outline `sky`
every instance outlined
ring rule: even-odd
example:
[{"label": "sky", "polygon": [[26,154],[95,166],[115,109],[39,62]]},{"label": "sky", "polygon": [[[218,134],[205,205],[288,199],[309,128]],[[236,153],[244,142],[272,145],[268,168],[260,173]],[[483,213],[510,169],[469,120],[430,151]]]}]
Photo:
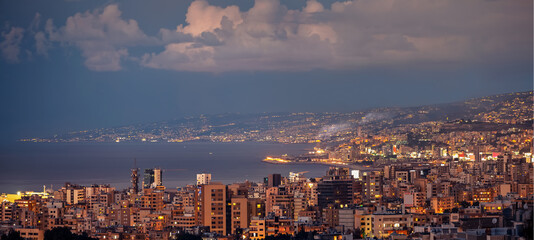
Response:
[{"label": "sky", "polygon": [[470,98],[509,92],[533,90],[533,0],[475,0],[467,1],[445,0],[386,0],[328,1],[304,0],[281,1],[271,0],[213,1],[199,0],[140,0],[118,1],[83,0],[17,1],[0,0],[0,106],[2,110],[0,121],[0,141],[13,141],[19,138],[48,136],[71,131],[173,119],[187,116],[232,112],[251,113],[268,112],[345,112],[386,106],[411,106],[458,101]]}]

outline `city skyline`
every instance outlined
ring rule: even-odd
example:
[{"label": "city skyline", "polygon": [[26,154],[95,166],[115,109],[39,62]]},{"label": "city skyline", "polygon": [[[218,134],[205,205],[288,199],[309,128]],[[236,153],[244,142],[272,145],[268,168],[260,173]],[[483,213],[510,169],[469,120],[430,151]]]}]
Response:
[{"label": "city skyline", "polygon": [[92,240],[373,240],[435,240],[446,239],[529,240],[534,238],[534,95],[534,27],[533,0],[227,0],[48,0],[0,0],[0,217],[0,239],[60,240],[65,239]]},{"label": "city skyline", "polygon": [[172,119],[201,114],[279,112],[345,112],[377,107],[417,106],[423,103],[442,103],[495,94],[532,90],[532,1],[473,1],[468,3],[415,1],[404,3],[393,1],[354,2],[312,1],[279,2],[275,1],[160,1],[149,3],[141,1],[120,2],[76,1],[57,1],[44,3],[2,1],[0,19],[2,26],[0,40],[2,67],[0,93],[4,117],[0,121],[3,142],[10,142],[23,137]]}]

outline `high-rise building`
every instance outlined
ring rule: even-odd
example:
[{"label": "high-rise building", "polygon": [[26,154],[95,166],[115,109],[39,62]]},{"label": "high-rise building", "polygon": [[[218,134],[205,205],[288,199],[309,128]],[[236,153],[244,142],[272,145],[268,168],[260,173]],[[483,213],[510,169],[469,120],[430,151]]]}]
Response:
[{"label": "high-rise building", "polygon": [[138,184],[139,178],[138,173],[139,169],[138,168],[134,168],[130,171],[132,171],[131,175],[132,193],[137,194],[139,191],[139,182]]},{"label": "high-rise building", "polygon": [[139,191],[139,168],[137,168],[137,162],[135,158],[134,161],[134,166],[131,170],[131,185],[132,183],[131,191],[133,194],[137,194]]},{"label": "high-rise building", "polygon": [[475,160],[476,163],[480,163],[481,161],[480,148],[479,146],[475,146],[474,150]]},{"label": "high-rise building", "polygon": [[163,185],[162,182],[162,170],[159,168],[155,168],[154,171],[154,180],[153,184],[155,188],[157,186],[161,186]]},{"label": "high-rise building", "polygon": [[211,174],[207,173],[200,173],[202,174],[197,174],[197,185],[199,185],[210,184],[211,180]]},{"label": "high-rise building", "polygon": [[362,178],[364,195],[365,200],[369,202],[374,203],[378,202],[382,197],[383,177],[383,175],[379,172],[381,171],[374,171],[370,172],[365,172],[363,175],[363,180]]},{"label": "high-rise building", "polygon": [[144,189],[143,195],[141,198],[141,207],[144,208],[150,208],[148,209],[159,211],[163,209],[164,205],[163,199],[164,197],[164,191],[160,190],[147,188],[148,189]]},{"label": "high-rise building", "polygon": [[327,175],[323,177],[322,181],[318,183],[318,205],[323,208],[327,207],[328,204],[332,204],[337,207],[338,205],[352,204],[353,200],[353,186],[354,180],[348,168],[342,168],[332,167],[327,171]]},{"label": "high-rise building", "polygon": [[270,174],[268,177],[268,187],[276,187],[280,185],[281,183],[281,174]]},{"label": "high-rise building", "polygon": [[285,186],[281,186],[279,187],[274,187],[266,189],[266,214],[274,213],[275,216],[279,217],[283,217],[292,218],[294,215],[293,211],[294,209],[294,201],[293,196]]},{"label": "high-rise building", "polygon": [[231,233],[236,234],[238,229],[244,229],[248,228],[250,220],[249,218],[250,216],[251,211],[248,199],[247,198],[242,196],[237,196],[239,197],[233,197],[231,200]]},{"label": "high-rise building", "polygon": [[150,188],[154,182],[154,169],[145,169],[144,173],[144,177],[143,186],[145,188]]},{"label": "high-rise building", "polygon": [[220,183],[201,184],[201,205],[202,225],[210,228],[210,232],[215,232],[221,235],[227,235],[227,214],[226,207],[227,203],[226,186]]},{"label": "high-rise building", "polygon": [[74,204],[78,204],[84,202],[85,200],[86,192],[85,187],[68,183],[67,183],[65,187],[64,186],[65,192],[65,202],[70,205]]}]

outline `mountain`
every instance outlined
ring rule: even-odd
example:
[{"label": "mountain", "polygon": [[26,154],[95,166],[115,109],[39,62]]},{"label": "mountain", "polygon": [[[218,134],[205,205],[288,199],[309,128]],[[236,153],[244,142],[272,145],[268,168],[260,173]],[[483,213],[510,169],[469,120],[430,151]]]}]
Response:
[{"label": "mountain", "polygon": [[198,116],[159,122],[131,125],[112,128],[104,128],[59,134],[52,137],[42,138],[21,139],[20,141],[47,142],[128,142],[134,141],[145,142],[173,142],[196,141],[233,142],[251,141],[264,142],[302,143],[322,141],[341,141],[348,140],[363,128],[368,132],[378,131],[382,129],[412,124],[419,124],[427,122],[451,122],[476,123],[479,129],[511,125],[521,127],[532,127],[533,93],[530,91],[496,95],[471,99],[460,102],[401,108],[385,108],[371,109],[366,111],[343,113],[276,113],[244,114],[234,113]]}]

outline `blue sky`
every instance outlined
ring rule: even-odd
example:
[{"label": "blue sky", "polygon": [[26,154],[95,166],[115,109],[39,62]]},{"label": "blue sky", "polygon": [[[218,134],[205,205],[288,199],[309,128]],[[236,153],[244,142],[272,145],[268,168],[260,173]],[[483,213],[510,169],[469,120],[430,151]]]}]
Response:
[{"label": "blue sky", "polygon": [[385,0],[344,2],[328,1],[223,1],[176,1],[166,0],[144,1],[8,1],[0,0],[0,103],[3,111],[0,123],[1,140],[8,141],[23,137],[42,136],[74,130],[116,126],[132,123],[164,120],[207,113],[236,112],[352,111],[381,106],[408,106],[447,102],[507,92],[532,90],[532,1],[478,0],[469,1]]}]

